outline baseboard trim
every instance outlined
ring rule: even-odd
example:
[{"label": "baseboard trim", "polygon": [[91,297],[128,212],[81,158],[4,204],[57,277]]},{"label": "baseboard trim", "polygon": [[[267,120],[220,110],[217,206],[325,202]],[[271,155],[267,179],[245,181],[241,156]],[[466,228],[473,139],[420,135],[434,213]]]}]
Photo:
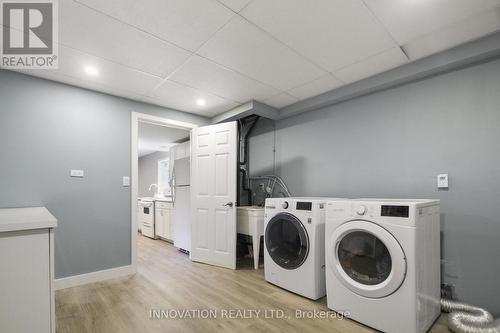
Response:
[{"label": "baseboard trim", "polygon": [[78,286],[90,283],[93,283],[134,274],[135,272],[132,265],[126,265],[128,266],[123,266],[84,274],[55,279],[54,284],[55,290],[58,290]]}]

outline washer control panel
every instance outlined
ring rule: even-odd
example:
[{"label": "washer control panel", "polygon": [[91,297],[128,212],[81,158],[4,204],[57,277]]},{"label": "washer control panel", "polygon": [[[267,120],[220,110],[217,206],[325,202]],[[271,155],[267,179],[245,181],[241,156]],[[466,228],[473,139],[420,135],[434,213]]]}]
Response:
[{"label": "washer control panel", "polygon": [[356,217],[367,218],[371,217],[370,218],[374,217],[374,214],[377,215],[376,209],[373,205],[366,203],[352,203],[350,206],[350,216],[356,218]]},{"label": "washer control panel", "polygon": [[365,205],[359,205],[356,211],[357,215],[358,215],[362,216],[366,214],[368,209],[367,208]]},{"label": "washer control panel", "polygon": [[298,201],[297,203],[296,201],[296,210],[300,210],[311,211],[312,209],[312,202],[302,202]]}]

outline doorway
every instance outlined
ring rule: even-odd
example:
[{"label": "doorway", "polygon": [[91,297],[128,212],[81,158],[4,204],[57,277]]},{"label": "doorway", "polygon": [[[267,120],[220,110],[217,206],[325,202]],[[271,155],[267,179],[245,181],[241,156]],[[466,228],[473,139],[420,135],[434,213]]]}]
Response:
[{"label": "doorway", "polygon": [[[185,185],[184,181],[175,183],[173,179],[175,161],[189,161],[190,134],[192,129],[198,126],[195,124],[189,123],[133,112],[131,124],[132,141],[131,148],[131,188],[131,258],[133,271],[137,273],[137,252],[138,234],[153,239],[175,242],[175,231],[172,225],[175,221],[173,205],[176,195],[180,195],[181,201],[187,198],[180,186]],[[189,177],[189,167],[179,162],[178,173],[181,173],[181,165],[186,169]],[[154,213],[163,214],[162,218],[154,219]],[[179,206],[184,205],[180,201]]]}]

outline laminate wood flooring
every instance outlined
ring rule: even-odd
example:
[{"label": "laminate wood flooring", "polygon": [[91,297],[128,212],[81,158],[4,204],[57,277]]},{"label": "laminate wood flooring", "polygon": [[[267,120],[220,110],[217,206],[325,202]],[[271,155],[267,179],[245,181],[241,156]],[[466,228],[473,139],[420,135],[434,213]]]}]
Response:
[{"label": "laminate wood flooring", "polygon": [[[328,311],[325,298],[318,301],[312,301],[265,282],[263,269],[254,270],[252,261],[245,262],[239,266],[237,270],[232,270],[191,262],[187,255],[179,252],[170,244],[160,240],[154,240],[138,235],[138,273],[131,276],[56,291],[56,328],[58,333],[100,332],[104,333],[123,332],[127,333],[148,332],[304,332],[359,333],[374,332],[373,330],[349,319],[327,318],[296,318],[296,311],[300,310],[309,315],[314,315],[314,312],[334,316],[334,312]],[[448,332],[445,317],[441,316],[430,332],[435,333]],[[160,318],[151,318],[151,310],[156,310]]]}]

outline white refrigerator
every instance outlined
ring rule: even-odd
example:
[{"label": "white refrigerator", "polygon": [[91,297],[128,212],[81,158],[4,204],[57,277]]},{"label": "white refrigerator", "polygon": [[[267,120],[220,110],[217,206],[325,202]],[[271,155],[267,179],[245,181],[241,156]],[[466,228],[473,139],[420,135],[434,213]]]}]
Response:
[{"label": "white refrigerator", "polygon": [[173,209],[174,241],[174,246],[185,252],[189,253],[191,249],[191,222],[190,191],[190,157],[185,157],[174,161],[172,180],[173,186]]}]

